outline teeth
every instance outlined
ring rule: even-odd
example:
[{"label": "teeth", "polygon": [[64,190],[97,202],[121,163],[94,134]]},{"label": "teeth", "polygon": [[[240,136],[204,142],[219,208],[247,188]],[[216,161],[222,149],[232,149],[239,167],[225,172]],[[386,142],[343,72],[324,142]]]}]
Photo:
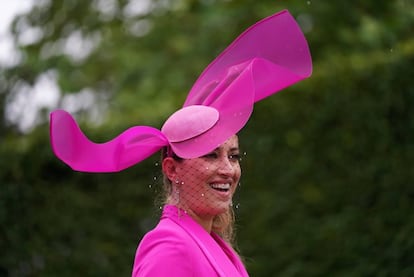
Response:
[{"label": "teeth", "polygon": [[211,187],[215,189],[227,190],[230,189],[230,184],[228,183],[224,183],[226,184],[211,184]]}]

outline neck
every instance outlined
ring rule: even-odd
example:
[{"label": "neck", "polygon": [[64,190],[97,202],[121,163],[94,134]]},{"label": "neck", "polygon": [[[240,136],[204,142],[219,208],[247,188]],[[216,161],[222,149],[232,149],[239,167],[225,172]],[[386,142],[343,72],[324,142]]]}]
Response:
[{"label": "neck", "polygon": [[186,210],[187,214],[189,215],[200,225],[209,233],[211,233],[212,229],[214,216],[209,215],[203,216],[201,216],[197,214],[191,210]]},{"label": "neck", "polygon": [[170,198],[168,202],[167,200],[167,204],[173,205],[182,210],[186,213],[193,219],[209,233],[211,233],[212,229],[214,216],[212,215],[200,215],[195,212],[191,209],[187,207],[185,207],[180,203],[175,202],[177,201],[171,201],[171,199]]}]

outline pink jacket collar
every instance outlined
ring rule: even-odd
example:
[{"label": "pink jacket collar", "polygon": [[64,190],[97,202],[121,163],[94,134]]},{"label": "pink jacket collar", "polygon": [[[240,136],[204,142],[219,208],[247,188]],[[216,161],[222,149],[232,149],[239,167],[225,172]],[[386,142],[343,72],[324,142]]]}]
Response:
[{"label": "pink jacket collar", "polygon": [[230,276],[234,277],[241,276],[249,276],[238,255],[224,240],[214,233],[209,233],[201,226],[196,222],[185,212],[172,205],[165,205],[161,219],[165,218],[169,218],[183,228],[197,244],[216,271],[219,276]]}]

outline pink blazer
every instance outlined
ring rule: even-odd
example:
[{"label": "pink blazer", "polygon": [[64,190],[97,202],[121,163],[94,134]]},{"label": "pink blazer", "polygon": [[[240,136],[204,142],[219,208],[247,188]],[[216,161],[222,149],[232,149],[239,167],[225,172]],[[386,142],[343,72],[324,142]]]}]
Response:
[{"label": "pink blazer", "polygon": [[177,276],[184,277],[188,276],[201,277],[223,276],[230,277],[244,277],[249,275],[239,257],[229,245],[217,235],[213,233],[210,234],[189,216],[183,212],[178,210],[175,206],[166,205],[159,223],[155,228],[144,236],[137,249],[134,263],[132,276],[166,276],[170,277]]}]

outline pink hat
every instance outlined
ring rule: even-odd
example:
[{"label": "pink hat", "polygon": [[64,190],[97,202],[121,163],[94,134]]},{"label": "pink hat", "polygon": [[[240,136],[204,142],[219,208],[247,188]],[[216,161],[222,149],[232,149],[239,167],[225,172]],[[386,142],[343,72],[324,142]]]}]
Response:
[{"label": "pink hat", "polygon": [[289,12],[285,10],[264,19],[253,25],[242,34],[207,67],[192,87],[182,108],[170,116],[160,130],[146,126],[136,126],[128,129],[109,142],[99,144],[92,142],[84,135],[71,115],[63,110],[57,110],[51,113],[50,130],[51,143],[55,155],[74,170],[88,172],[114,172],[123,170],[147,158],[165,146],[170,146],[174,153],[183,158],[197,158],[212,151],[243,128],[252,113],[254,103],[310,76],[312,71],[312,62],[307,42],[299,27]]}]

